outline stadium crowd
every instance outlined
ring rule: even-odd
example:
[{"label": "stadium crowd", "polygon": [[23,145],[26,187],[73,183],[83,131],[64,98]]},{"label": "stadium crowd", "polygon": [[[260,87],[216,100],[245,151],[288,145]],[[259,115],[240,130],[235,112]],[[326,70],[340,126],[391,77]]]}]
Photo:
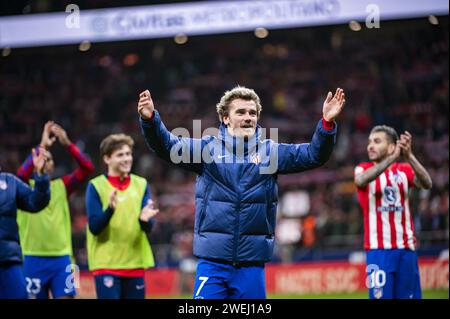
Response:
[{"label": "stadium crowd", "polygon": [[[258,39],[251,33],[214,36],[193,37],[181,46],[169,39],[145,40],[134,42],[95,44],[88,51],[80,52],[76,46],[24,49],[13,49],[9,55],[0,58],[0,165],[3,171],[15,172],[39,140],[44,123],[52,119],[65,128],[78,146],[92,158],[97,174],[105,171],[99,153],[99,143],[108,134],[122,132],[135,137],[135,172],[148,179],[156,204],[160,210],[155,227],[149,238],[159,266],[173,266],[192,257],[192,237],[194,221],[194,175],[174,168],[158,159],[147,150],[139,129],[136,107],[139,92],[148,87],[168,128],[185,127],[192,133],[193,119],[201,120],[201,130],[219,125],[215,107],[223,92],[239,84],[255,89],[261,98],[263,107],[261,125],[267,128],[278,128],[278,141],[289,143],[307,142],[320,115],[325,94],[333,87],[345,88],[347,99],[346,111],[338,121],[338,142],[331,158],[325,166],[306,173],[279,177],[280,203],[278,217],[276,261],[302,260],[311,252],[319,252],[329,248],[352,250],[362,250],[363,223],[353,182],[354,165],[367,159],[366,148],[368,134],[372,126],[379,124],[391,125],[401,132],[407,130],[412,133],[414,152],[432,174],[433,188],[429,191],[414,192],[412,205],[415,225],[420,247],[448,246],[449,172],[448,134],[449,130],[448,21],[446,17],[437,25],[431,25],[425,19],[384,23],[381,29],[365,29],[351,36],[347,26],[339,26],[271,31],[268,38]],[[70,199],[75,257],[80,265],[86,265],[85,232],[87,220],[85,206],[85,187],[81,187]],[[57,165],[54,176],[67,171],[73,164],[61,147],[53,149]]]}]

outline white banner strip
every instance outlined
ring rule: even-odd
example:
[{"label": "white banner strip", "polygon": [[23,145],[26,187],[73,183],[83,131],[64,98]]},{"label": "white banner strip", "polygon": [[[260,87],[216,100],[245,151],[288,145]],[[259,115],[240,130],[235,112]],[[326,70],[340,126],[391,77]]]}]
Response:
[{"label": "white banner strip", "polygon": [[258,27],[274,29],[347,23],[353,19],[364,23],[368,16],[379,13],[380,20],[411,18],[433,15],[449,15],[449,3],[445,0],[288,0],[276,0],[258,1],[244,0],[242,1],[217,1],[199,2],[90,10],[83,10],[79,12],[38,14],[4,17],[0,18],[0,47],[21,47],[66,44],[79,43],[84,40],[99,42],[138,39],[171,37],[177,34],[193,35],[212,34],[251,31]]}]

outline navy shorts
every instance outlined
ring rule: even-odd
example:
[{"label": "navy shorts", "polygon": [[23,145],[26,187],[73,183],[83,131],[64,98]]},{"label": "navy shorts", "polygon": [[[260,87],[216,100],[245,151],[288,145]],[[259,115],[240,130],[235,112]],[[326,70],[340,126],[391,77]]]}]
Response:
[{"label": "navy shorts", "polygon": [[421,299],[421,293],[420,278],[419,273],[417,252],[405,249],[401,249],[385,250],[380,249],[376,250],[368,250],[366,259],[368,276],[366,283],[369,289],[369,299]]},{"label": "navy shorts", "polygon": [[50,292],[53,298],[68,297],[75,297],[76,295],[74,276],[73,272],[74,270],[69,254],[65,256],[51,257],[31,256],[27,255],[24,258],[24,272],[27,291],[30,299],[48,299]]},{"label": "navy shorts", "polygon": [[200,259],[198,264],[197,269],[193,294],[193,299],[266,299],[265,280],[265,273],[263,265],[253,266],[235,266],[203,259]]},{"label": "navy shorts", "polygon": [[145,284],[144,277],[128,277],[106,274],[102,275],[98,275],[94,276],[97,296],[98,299],[145,299]]}]

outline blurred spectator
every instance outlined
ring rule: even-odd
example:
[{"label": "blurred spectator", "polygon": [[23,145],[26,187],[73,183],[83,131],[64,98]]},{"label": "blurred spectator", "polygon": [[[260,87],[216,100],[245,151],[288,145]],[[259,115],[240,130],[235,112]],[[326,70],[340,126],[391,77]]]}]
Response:
[{"label": "blurred spectator", "polygon": [[[345,89],[347,98],[346,110],[338,122],[338,141],[333,157],[324,167],[299,175],[279,176],[280,204],[287,193],[300,191],[308,196],[297,198],[298,206],[307,209],[291,220],[279,213],[278,236],[288,239],[289,249],[282,249],[283,241],[277,245],[275,259],[291,260],[306,255],[307,251],[331,248],[362,249],[362,217],[357,203],[353,181],[354,164],[366,159],[367,134],[372,126],[382,123],[393,126],[399,131],[408,130],[414,137],[414,151],[431,173],[434,188],[426,194],[413,193],[419,205],[413,205],[418,239],[422,248],[431,245],[448,245],[449,173],[448,135],[449,131],[448,18],[442,17],[439,25],[431,25],[421,20],[383,22],[383,28],[356,34],[342,26],[271,31],[267,39],[257,39],[250,33],[190,38],[182,47],[168,39],[94,44],[89,52],[76,52],[74,46],[14,49],[8,57],[1,57],[0,82],[0,165],[4,171],[14,172],[29,152],[43,123],[51,118],[65,126],[80,148],[91,156],[99,174],[104,171],[98,152],[99,143],[106,135],[121,131],[135,138],[135,171],[148,179],[161,212],[150,238],[158,266],[173,266],[190,259],[194,214],[194,175],[175,169],[153,156],[147,149],[138,129],[136,106],[138,92],[149,87],[168,128],[185,127],[192,133],[192,119],[201,119],[202,129],[219,126],[214,106],[224,91],[238,84],[254,88],[263,101],[262,126],[278,128],[280,142],[297,143],[309,141],[311,133],[321,114],[322,102],[327,91],[338,86]],[[79,264],[86,264],[84,189],[71,198],[75,254]],[[55,160],[69,166],[71,161],[60,160],[61,152],[55,152]],[[60,167],[57,171],[67,171],[70,167]],[[339,44],[332,40],[341,37]]]}]

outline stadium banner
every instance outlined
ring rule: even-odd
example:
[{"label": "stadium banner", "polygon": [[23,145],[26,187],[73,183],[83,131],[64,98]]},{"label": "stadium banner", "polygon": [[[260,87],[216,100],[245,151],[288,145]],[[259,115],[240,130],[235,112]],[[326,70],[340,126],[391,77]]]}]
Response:
[{"label": "stadium banner", "polygon": [[261,27],[268,29],[290,28],[347,23],[353,20],[364,22],[373,19],[385,20],[424,17],[430,15],[449,15],[449,5],[447,1],[439,0],[376,0],[269,0],[263,1],[243,0],[241,1],[211,1],[101,9],[84,10],[68,6],[66,12],[4,17],[0,18],[0,47],[22,47],[69,44],[76,44],[83,41],[100,42],[139,39],[172,37],[179,34],[190,35],[198,35],[251,31]]},{"label": "stadium banner", "polygon": [[[333,262],[313,262],[289,264],[267,264],[266,269],[266,288],[268,294],[299,294],[348,293],[367,290],[365,285],[367,276],[365,264],[356,264],[345,261],[335,261]],[[146,271],[146,297],[151,298],[157,297],[161,298],[173,296],[188,295],[192,293],[194,274],[188,274],[180,273],[177,269],[159,268]],[[449,259],[431,258],[419,258],[419,265],[422,289],[449,289]],[[96,298],[95,287],[93,276],[88,271],[81,271],[80,276],[80,287],[77,292],[80,298]]]},{"label": "stadium banner", "polygon": [[[299,294],[348,293],[367,290],[366,285],[366,280],[368,275],[365,264],[355,264],[344,261],[315,263],[317,262],[286,265],[268,265],[266,268],[266,285],[268,293]],[[421,285],[422,289],[426,289],[449,288],[449,264],[448,259],[428,258],[419,258],[419,269],[421,277]]]},{"label": "stadium banner", "polygon": [[[183,287],[180,278],[181,277],[178,270],[169,268],[162,268],[158,269],[152,269],[147,271],[145,275],[146,293],[146,297],[161,296],[172,296],[181,295]],[[78,298],[89,299],[96,298],[96,294],[94,276],[89,271],[81,271],[79,277],[79,286],[77,289]]]}]

